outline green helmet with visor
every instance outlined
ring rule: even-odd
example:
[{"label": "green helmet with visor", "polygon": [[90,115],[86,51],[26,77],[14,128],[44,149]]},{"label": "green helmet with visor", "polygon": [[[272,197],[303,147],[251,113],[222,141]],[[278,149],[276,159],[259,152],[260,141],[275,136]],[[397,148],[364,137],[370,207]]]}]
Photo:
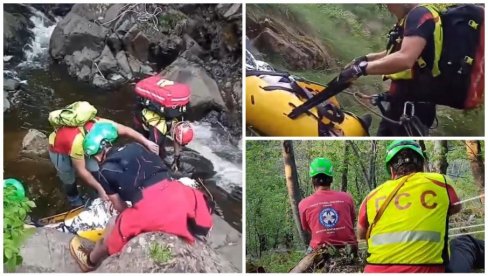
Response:
[{"label": "green helmet with visor", "polygon": [[105,146],[110,145],[118,138],[118,134],[116,126],[110,122],[96,122],[92,128],[84,138],[83,143],[83,147],[84,151],[87,156],[92,156],[98,154]]}]

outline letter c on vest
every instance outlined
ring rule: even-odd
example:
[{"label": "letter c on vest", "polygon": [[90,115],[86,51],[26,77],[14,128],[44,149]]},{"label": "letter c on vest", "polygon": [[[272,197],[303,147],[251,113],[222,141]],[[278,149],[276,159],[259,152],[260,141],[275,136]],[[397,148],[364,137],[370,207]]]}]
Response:
[{"label": "letter c on vest", "polygon": [[427,190],[429,191],[424,191],[421,195],[421,203],[425,208],[430,209],[435,209],[438,204],[434,202],[433,204],[429,205],[427,203],[425,199],[427,195],[433,195],[431,196],[435,197],[438,195],[433,191]]},{"label": "letter c on vest", "polygon": [[408,197],[411,195],[407,193],[400,193],[402,194],[398,194],[395,198],[395,205],[397,209],[402,210],[408,209],[411,205],[411,202],[406,202],[408,203],[402,206],[399,201],[401,196]]},{"label": "letter c on vest", "polygon": [[381,205],[380,202],[381,201],[386,199],[386,196],[382,196],[377,198],[376,197],[375,204],[376,212],[378,212],[380,208]]}]

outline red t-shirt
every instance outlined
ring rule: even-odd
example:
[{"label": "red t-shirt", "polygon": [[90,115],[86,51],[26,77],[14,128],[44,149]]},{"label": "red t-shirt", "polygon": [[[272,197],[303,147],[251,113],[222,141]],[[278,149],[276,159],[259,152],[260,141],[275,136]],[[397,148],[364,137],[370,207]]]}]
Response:
[{"label": "red t-shirt", "polygon": [[[445,273],[445,265],[375,265],[369,264],[365,266],[364,272],[367,273]],[[373,195],[368,196],[362,203],[359,210],[358,221],[358,225],[364,229],[368,229],[369,225],[367,218],[366,209],[366,204],[368,199]],[[446,184],[451,207],[455,203],[460,201],[455,191],[451,185]]]},{"label": "red t-shirt", "polygon": [[302,228],[311,234],[310,246],[314,249],[325,243],[339,246],[347,244],[357,245],[357,239],[354,231],[355,211],[354,201],[349,193],[327,190],[317,190],[314,194],[302,200],[299,204],[299,209]]}]

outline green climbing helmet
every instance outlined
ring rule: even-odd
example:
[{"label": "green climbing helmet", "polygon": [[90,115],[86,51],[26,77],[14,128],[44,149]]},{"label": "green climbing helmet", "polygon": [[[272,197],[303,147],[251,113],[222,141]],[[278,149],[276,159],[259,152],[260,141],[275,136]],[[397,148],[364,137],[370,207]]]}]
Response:
[{"label": "green climbing helmet", "polygon": [[419,144],[413,140],[396,140],[398,141],[394,141],[388,145],[387,150],[387,154],[385,159],[385,163],[387,171],[389,171],[389,164],[393,157],[397,155],[401,150],[406,149],[410,149],[419,154],[422,158],[422,159],[426,159],[421,148]]},{"label": "green climbing helmet", "polygon": [[102,146],[106,143],[113,143],[118,137],[118,133],[116,127],[113,123],[109,122],[96,122],[92,128],[85,137],[83,141],[83,148],[86,155],[91,156],[98,154],[102,150]]},{"label": "green climbing helmet", "polygon": [[328,159],[324,158],[316,158],[311,162],[309,174],[311,178],[319,174],[324,174],[332,177],[333,175],[333,166],[332,162]]}]

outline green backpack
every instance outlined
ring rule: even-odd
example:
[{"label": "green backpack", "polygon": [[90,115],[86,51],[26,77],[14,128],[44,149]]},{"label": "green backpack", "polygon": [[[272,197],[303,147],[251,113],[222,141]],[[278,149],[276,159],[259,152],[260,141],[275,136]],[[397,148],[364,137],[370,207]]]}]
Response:
[{"label": "green backpack", "polygon": [[64,126],[73,127],[81,127],[85,125],[85,123],[94,119],[97,113],[96,108],[89,103],[85,101],[79,101],[71,104],[62,109],[52,111],[49,114],[48,120],[52,126],[56,129]]}]

